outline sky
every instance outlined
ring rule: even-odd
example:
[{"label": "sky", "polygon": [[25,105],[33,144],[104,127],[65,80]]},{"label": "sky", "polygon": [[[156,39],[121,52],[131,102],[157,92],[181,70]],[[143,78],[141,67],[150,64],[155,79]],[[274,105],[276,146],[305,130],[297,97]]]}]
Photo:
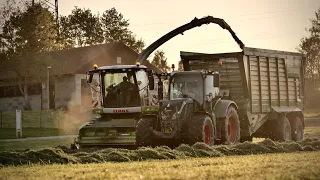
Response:
[{"label": "sky", "polygon": [[[105,10],[115,7],[117,11],[123,14],[125,19],[129,19],[130,24],[129,29],[146,42],[146,47],[168,32],[180,26],[189,22],[195,17],[200,18],[206,16],[211,16],[224,19],[228,23],[245,45],[247,47],[260,48],[295,52],[300,42],[301,38],[308,35],[306,28],[311,27],[310,18],[315,18],[315,12],[320,6],[320,0],[222,0],[119,0],[59,0],[59,11],[60,15],[67,15],[71,13],[72,9],[76,6],[80,8],[89,8],[94,13],[98,13],[102,14]],[[179,35],[170,40],[158,48],[158,50],[163,50],[168,60],[168,64],[177,64],[180,59],[180,51],[185,51],[209,53],[237,52],[242,51],[226,29],[224,30],[215,24],[209,24],[186,31],[183,35]],[[53,3],[55,0],[48,0]]]}]

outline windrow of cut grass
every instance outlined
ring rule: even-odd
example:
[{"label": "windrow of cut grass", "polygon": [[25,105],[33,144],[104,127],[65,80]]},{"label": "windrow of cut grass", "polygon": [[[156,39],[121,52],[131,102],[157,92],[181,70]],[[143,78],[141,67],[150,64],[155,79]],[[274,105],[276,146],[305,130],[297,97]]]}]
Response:
[{"label": "windrow of cut grass", "polygon": [[133,150],[113,148],[99,149],[92,149],[72,150],[64,146],[60,146],[55,148],[38,150],[36,151],[32,150],[18,151],[4,151],[0,152],[0,165],[3,166],[17,165],[36,164],[59,164],[78,163],[82,164],[87,163],[121,162],[137,161],[141,161],[157,159],[183,159],[199,157],[218,157],[236,155],[266,154],[271,153],[284,153],[304,151],[315,151],[320,150],[320,140],[315,138],[311,139],[306,139],[301,142],[275,142],[269,139],[266,139],[260,142],[254,143],[250,142],[246,142],[231,146],[225,145],[219,145],[210,147],[203,143],[197,143],[192,146],[183,144],[173,150],[166,146],[162,146],[154,148],[145,147]]}]

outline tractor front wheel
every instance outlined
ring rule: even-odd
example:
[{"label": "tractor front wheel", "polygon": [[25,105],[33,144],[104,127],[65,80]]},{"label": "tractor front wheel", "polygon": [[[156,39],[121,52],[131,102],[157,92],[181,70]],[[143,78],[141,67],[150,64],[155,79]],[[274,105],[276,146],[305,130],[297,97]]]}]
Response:
[{"label": "tractor front wheel", "polygon": [[154,118],[150,117],[144,117],[137,123],[136,130],[136,145],[139,147],[146,146],[144,147],[151,146],[152,148],[154,141],[154,136],[150,128],[153,128],[155,123]]},{"label": "tractor front wheel", "polygon": [[191,146],[197,142],[202,142],[210,146],[214,145],[214,126],[212,121],[210,117],[209,116],[197,115],[190,120],[188,127],[188,141]]},{"label": "tractor front wheel", "polygon": [[221,142],[224,144],[230,144],[228,145],[236,144],[240,142],[240,123],[238,114],[236,109],[234,106],[230,106],[227,111],[227,114],[222,125],[221,131],[222,133],[222,137]]}]

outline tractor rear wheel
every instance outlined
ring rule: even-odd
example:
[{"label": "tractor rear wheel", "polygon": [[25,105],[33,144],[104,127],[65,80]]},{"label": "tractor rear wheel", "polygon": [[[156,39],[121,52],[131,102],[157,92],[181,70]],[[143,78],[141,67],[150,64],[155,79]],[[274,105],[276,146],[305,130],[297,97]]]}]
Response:
[{"label": "tractor rear wheel", "polygon": [[288,141],[292,140],[292,135],[291,126],[289,120],[284,116],[282,117],[280,117],[275,123],[275,131],[273,133],[273,137],[272,139],[276,141]]},{"label": "tractor rear wheel", "polygon": [[214,129],[215,129],[211,119],[209,116],[197,115],[190,120],[190,121],[188,125],[188,143],[191,145],[195,144],[197,142],[202,142],[210,146],[214,145]]},{"label": "tractor rear wheel", "polygon": [[154,136],[150,128],[153,128],[155,123],[154,119],[150,117],[144,117],[137,123],[136,130],[136,145],[139,147],[145,146],[145,147],[149,146],[153,146]]},{"label": "tractor rear wheel", "polygon": [[292,140],[297,141],[302,141],[304,137],[304,131],[302,121],[301,122],[300,118],[296,117],[296,118],[292,120],[290,124],[291,124],[292,138]]},{"label": "tractor rear wheel", "polygon": [[240,141],[240,123],[238,114],[236,109],[234,106],[230,106],[227,111],[227,114],[225,120],[224,118],[224,123],[222,123],[222,129],[221,127],[222,137],[221,142],[224,144],[230,144],[230,145],[239,143]]}]

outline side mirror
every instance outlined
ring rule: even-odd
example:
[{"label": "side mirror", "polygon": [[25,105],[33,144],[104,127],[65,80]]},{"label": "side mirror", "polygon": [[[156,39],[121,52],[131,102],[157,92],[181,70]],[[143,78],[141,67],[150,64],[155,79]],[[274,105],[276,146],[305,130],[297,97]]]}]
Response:
[{"label": "side mirror", "polygon": [[150,90],[154,90],[154,79],[153,75],[152,70],[147,70],[149,84],[149,88]]},{"label": "side mirror", "polygon": [[87,82],[90,83],[92,82],[93,78],[93,74],[91,73],[87,73],[87,77],[85,78],[87,78]]},{"label": "side mirror", "polygon": [[213,86],[218,88],[219,86],[220,88],[220,75],[221,74],[218,73],[214,74],[213,82],[214,80],[213,85]]}]

